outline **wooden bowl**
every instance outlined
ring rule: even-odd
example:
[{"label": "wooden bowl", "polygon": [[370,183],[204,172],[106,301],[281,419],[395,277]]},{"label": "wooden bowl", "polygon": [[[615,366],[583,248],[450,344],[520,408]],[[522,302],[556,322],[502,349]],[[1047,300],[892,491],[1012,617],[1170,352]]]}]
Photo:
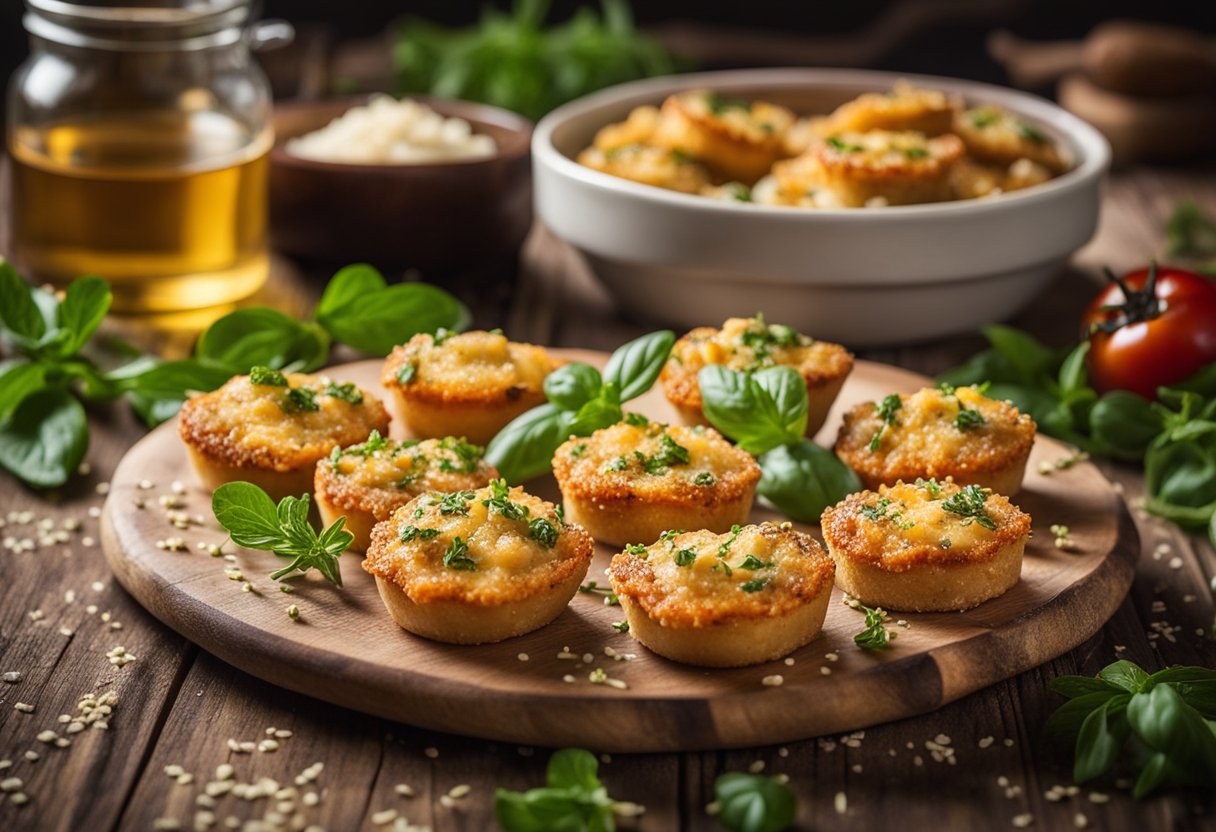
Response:
[{"label": "wooden bowl", "polygon": [[284,148],[286,140],[317,130],[355,105],[365,104],[365,97],[276,104],[274,119],[276,141],[270,153],[270,231],[274,248],[291,255],[338,263],[368,261],[388,267],[412,267],[438,274],[469,271],[508,260],[516,254],[532,222],[532,191],[529,147],[533,124],[521,116],[496,107],[447,99],[415,97],[441,115],[466,119],[475,132],[491,135],[499,150],[490,158],[435,163],[368,165],[317,161],[289,155]]}]

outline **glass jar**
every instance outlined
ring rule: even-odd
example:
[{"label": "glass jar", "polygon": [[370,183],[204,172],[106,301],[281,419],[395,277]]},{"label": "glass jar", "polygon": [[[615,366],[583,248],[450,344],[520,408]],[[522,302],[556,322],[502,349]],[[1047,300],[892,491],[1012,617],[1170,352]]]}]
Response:
[{"label": "glass jar", "polygon": [[267,275],[267,157],[272,141],[270,85],[250,53],[253,46],[291,39],[291,26],[274,21],[250,27],[251,0],[26,0],[25,28],[30,34],[31,55],[10,80],[7,143],[11,161],[11,259],[29,278],[62,286],[81,275],[96,274],[111,281],[117,310],[132,312],[173,311],[219,305],[247,296],[263,284]]}]

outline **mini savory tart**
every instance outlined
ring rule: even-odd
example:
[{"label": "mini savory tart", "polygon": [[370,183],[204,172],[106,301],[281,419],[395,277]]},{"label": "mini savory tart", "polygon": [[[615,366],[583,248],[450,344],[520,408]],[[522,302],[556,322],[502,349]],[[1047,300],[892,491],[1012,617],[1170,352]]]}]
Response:
[{"label": "mini savory tart", "polygon": [[1050,180],[1053,174],[1042,165],[1025,158],[1019,159],[1007,167],[1000,165],[973,161],[965,157],[954,166],[951,176],[951,188],[956,199],[966,199],[993,196],[1034,186]]},{"label": "mini savory tart", "polygon": [[247,375],[235,376],[217,390],[190,398],[180,409],[179,432],[201,481],[209,490],[239,479],[259,486],[275,499],[312,492],[316,463],[338,447],[361,441],[372,431],[388,432],[389,415],[380,401],[351,383],[337,383],[328,378],[256,367]]},{"label": "mini savory tart", "polygon": [[315,479],[315,497],[324,526],[328,526],[342,516],[346,517],[346,529],[356,537],[350,548],[358,553],[367,550],[374,524],[388,519],[394,511],[422,493],[464,491],[484,487],[499,476],[497,470],[483,460],[483,448],[458,438],[395,441],[374,431],[363,443],[340,448],[335,447],[330,456],[318,462]]},{"label": "mini savory tart", "polygon": [[566,516],[588,530],[596,540],[614,545],[656,539],[663,531],[674,527],[724,531],[737,523],[746,522],[761,473],[754,457],[732,445],[713,429],[701,427],[669,426],[650,422],[638,413],[629,413],[624,422],[599,430],[585,438],[572,438],[557,449],[553,461],[553,472],[562,493]]},{"label": "mini savory tart", "polygon": [[776,161],[788,155],[784,139],[785,132],[794,124],[795,116],[788,109],[762,101],[749,101],[725,98],[711,91],[697,90],[670,96],[662,106],[660,119],[653,136],[653,143],[683,152],[702,163],[721,181],[737,181],[750,185],[767,173]]},{"label": "mini savory tart", "polygon": [[806,434],[811,437],[822,427],[831,406],[853,367],[853,355],[836,343],[814,340],[784,325],[767,323],[761,313],[752,318],[730,318],[719,329],[703,327],[692,330],[676,342],[660,376],[665,394],[685,424],[709,425],[703,414],[698,372],[706,365],[719,364],[735,370],[749,370],[772,366],[791,366],[803,376],[808,392],[808,417]]},{"label": "mini savory tart", "polygon": [[930,138],[919,132],[898,132],[875,130],[863,133],[839,133],[828,137],[801,156],[776,164],[773,169],[781,204],[798,204],[809,197],[815,202],[824,202],[815,192],[825,190],[831,193],[830,203],[846,207],[869,207],[937,202],[951,199],[950,174],[952,168],[963,155],[965,146],[957,136],[945,134]]},{"label": "mini savory tart", "polygon": [[820,524],[828,550],[836,565],[836,583],[842,590],[867,605],[896,611],[937,612],[965,610],[1003,594],[1019,580],[1025,545],[1031,533],[1031,518],[1003,497],[977,485],[961,487],[951,481],[921,480],[855,493],[824,512]]},{"label": "mini savory tart", "polygon": [[578,161],[585,166],[599,171],[644,184],[685,193],[697,193],[709,185],[709,178],[705,169],[682,151],[644,144],[628,144],[604,150],[594,147],[586,149],[579,154]]},{"label": "mini savory tart", "polygon": [[918,88],[905,81],[900,81],[887,93],[876,92],[866,93],[840,106],[816,126],[822,136],[847,132],[864,133],[872,130],[895,131],[916,131],[931,137],[950,132],[958,109],[957,102],[941,91]]},{"label": "mini savory tart", "polygon": [[495,642],[530,632],[549,623],[563,611],[585,577],[595,544],[585,530],[565,521],[559,507],[496,479],[487,488],[421,495],[395,511],[389,520],[376,524],[362,568],[374,576],[382,599],[396,623],[409,632],[442,642],[468,644]]},{"label": "mini savory tart", "polygon": [[435,335],[419,334],[394,349],[386,361],[381,380],[399,404],[399,412],[409,432],[417,438],[434,438],[452,435],[465,436],[472,443],[485,445],[505,425],[528,409],[544,402],[543,381],[557,365],[541,346],[511,342],[499,332],[473,331],[455,335],[442,329]]},{"label": "mini savory tart", "polygon": [[959,136],[966,146],[968,154],[978,160],[1008,166],[1021,159],[1027,159],[1045,168],[1052,174],[1063,173],[1068,166],[1055,145],[1046,134],[1020,117],[996,105],[986,105],[967,110],[959,114],[954,123],[953,132]]},{"label": "mini savory tart", "polygon": [[1019,491],[1037,428],[1033,420],[1010,403],[986,398],[980,388],[942,386],[923,389],[911,395],[888,394],[881,402],[864,402],[847,413],[834,448],[840,459],[857,473],[867,489],[925,478],[952,478],[960,484],[977,484],[1009,497]]},{"label": "mini savory tart", "polygon": [[630,145],[649,144],[660,121],[660,110],[653,106],[641,106],[632,110],[624,122],[610,124],[598,130],[591,146],[597,150],[608,151]]},{"label": "mini savory tart", "polygon": [[712,667],[737,667],[778,659],[813,640],[822,628],[833,586],[834,565],[816,539],[785,524],[766,523],[732,528],[727,534],[670,531],[650,546],[632,545],[613,557],[609,571],[610,582],[629,624],[629,632],[653,652],[681,663]]}]

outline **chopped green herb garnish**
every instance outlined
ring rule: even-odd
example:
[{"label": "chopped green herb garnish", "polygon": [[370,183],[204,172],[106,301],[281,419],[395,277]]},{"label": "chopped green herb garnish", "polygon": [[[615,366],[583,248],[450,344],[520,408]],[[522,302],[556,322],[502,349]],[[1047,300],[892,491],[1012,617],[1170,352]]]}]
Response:
[{"label": "chopped green herb garnish", "polygon": [[882,438],[888,428],[898,425],[897,412],[903,408],[902,400],[898,394],[889,394],[878,403],[877,410],[877,415],[883,422],[870,441],[869,450],[875,453],[881,445]]},{"label": "chopped green herb garnish", "polygon": [[423,540],[430,540],[438,536],[440,530],[434,529],[425,529],[409,524],[402,528],[400,536],[401,542],[406,543],[410,542],[416,539]]},{"label": "chopped green herb garnish", "polygon": [[710,110],[715,115],[720,115],[731,109],[740,109],[750,111],[752,105],[744,99],[730,98],[724,98],[717,93],[712,91],[707,93],[705,97],[706,103]]},{"label": "chopped green herb garnish", "polygon": [[363,397],[362,393],[355,384],[351,383],[338,384],[330,382],[321,390],[321,394],[327,396],[345,401],[353,405],[360,405],[363,401]]},{"label": "chopped green herb garnish", "polygon": [[647,553],[647,547],[642,544],[630,544],[626,546],[626,552],[633,555],[645,557]]},{"label": "chopped green herb garnish", "polygon": [[972,110],[967,115],[968,120],[977,128],[985,128],[994,124],[998,120],[999,116],[995,110],[985,109],[979,110]]},{"label": "chopped green herb garnish", "polygon": [[858,647],[868,650],[884,649],[890,647],[891,635],[885,626],[886,614],[881,608],[870,608],[855,601],[854,608],[864,612],[865,616],[865,629],[854,636],[854,640]]},{"label": "chopped green herb garnish", "polygon": [[926,158],[930,155],[927,149],[920,147],[908,147],[902,149],[902,153],[909,159],[921,159]]},{"label": "chopped green herb garnish", "polygon": [[319,410],[319,405],[315,402],[316,392],[309,388],[300,387],[289,389],[280,404],[281,409],[286,413],[292,414],[302,412],[311,412]]},{"label": "chopped green herb garnish", "polygon": [[833,136],[826,140],[828,145],[839,152],[844,153],[852,153],[864,150],[862,145],[850,143],[844,141],[838,137]]},{"label": "chopped green herb garnish", "polygon": [[573,446],[569,452],[569,456],[572,458],[581,458],[586,451],[587,447],[587,443],[578,443]]},{"label": "chopped green herb garnish", "polygon": [[1047,137],[1040,131],[1032,125],[1023,122],[1018,125],[1018,134],[1036,144],[1043,144],[1047,142]]},{"label": "chopped green herb garnish", "polygon": [[700,486],[713,486],[717,481],[716,477],[712,472],[706,471],[697,473],[693,480],[694,484]]},{"label": "chopped green herb garnish", "polygon": [[482,447],[468,442],[462,437],[452,437],[448,436],[441,440],[438,446],[439,450],[445,451],[453,455],[455,459],[441,456],[437,458],[439,470],[444,472],[475,473],[478,469],[484,451]]},{"label": "chopped green herb garnish", "polygon": [[675,554],[675,564],[680,567],[686,567],[690,566],[695,562],[697,555],[693,550],[685,548],[678,550]]},{"label": "chopped green herb garnish", "polygon": [[877,522],[887,518],[887,510],[893,502],[888,497],[881,497],[875,505],[864,506],[858,511],[863,517],[873,522]]},{"label": "chopped green herb garnish", "polygon": [[284,387],[288,386],[288,382],[285,376],[282,372],[263,366],[254,366],[249,373],[250,383],[254,385]]},{"label": "chopped green herb garnish", "polygon": [[630,626],[628,621],[611,622],[612,628],[619,633],[624,633],[629,632]]},{"label": "chopped green herb garnish", "polygon": [[605,472],[617,472],[626,470],[628,466],[628,459],[624,456],[619,456],[604,465],[602,470]]},{"label": "chopped green herb garnish", "polygon": [[939,484],[935,478],[924,479],[918,477],[914,485],[922,488],[927,491],[932,499],[940,499],[941,495],[941,489]]},{"label": "chopped green herb garnish", "polygon": [[458,334],[457,332],[440,326],[432,336],[433,344],[436,347],[440,347],[449,339]]},{"label": "chopped green herb garnish", "polygon": [[413,381],[417,373],[417,365],[411,362],[407,362],[399,369],[396,375],[397,381],[402,384],[406,385]]},{"label": "chopped green herb garnish", "polygon": [[556,544],[558,539],[559,533],[556,527],[549,520],[542,518],[535,518],[529,522],[529,527],[530,537],[538,541],[546,548],[553,548]]},{"label": "chopped green herb garnish", "polygon": [[476,562],[468,557],[468,543],[457,535],[443,556],[443,565],[448,568],[463,571],[471,571],[476,569]]},{"label": "chopped green herb garnish", "polygon": [[476,495],[474,491],[457,491],[441,495],[438,505],[441,515],[468,515],[468,501],[472,500]]},{"label": "chopped green herb garnish", "polygon": [[965,487],[944,501],[942,505],[944,510],[963,517],[963,524],[968,525],[973,522],[977,523],[987,529],[996,530],[996,523],[986,514],[985,505],[989,491],[978,485],[971,484]]},{"label": "chopped green herb garnish", "polygon": [[955,426],[961,431],[964,431],[982,426],[986,423],[986,419],[978,409],[968,408],[960,403],[960,410],[954,421]]},{"label": "chopped green herb garnish", "polygon": [[729,550],[741,533],[742,527],[738,524],[733,524],[731,528],[731,536],[719,546],[717,553],[717,558],[724,558],[729,554]]},{"label": "chopped green herb garnish", "polygon": [[945,550],[951,548],[952,542],[950,538],[942,538],[939,543],[939,547]]},{"label": "chopped green herb garnish", "polygon": [[625,423],[631,426],[640,427],[645,427],[650,424],[650,420],[642,414],[637,412],[630,412],[625,414],[624,419]]},{"label": "chopped green herb garnish", "polygon": [[508,520],[522,520],[528,517],[529,511],[527,507],[513,502],[509,499],[509,487],[504,479],[497,479],[490,482],[490,497],[481,501],[483,506],[487,507],[490,513],[496,512]]},{"label": "chopped green herb garnish", "polygon": [[645,460],[643,464],[646,471],[651,474],[660,474],[670,466],[688,464],[690,460],[690,454],[687,448],[678,444],[668,433],[664,432],[660,437],[660,451]]},{"label": "chopped green herb garnish", "polygon": [[771,577],[764,577],[750,580],[741,584],[739,588],[744,592],[753,593],[759,591],[769,584]]},{"label": "chopped green herb garnish", "polygon": [[761,560],[752,554],[748,554],[738,566],[738,568],[752,571],[760,569],[769,568],[773,566],[773,562],[766,562]]}]

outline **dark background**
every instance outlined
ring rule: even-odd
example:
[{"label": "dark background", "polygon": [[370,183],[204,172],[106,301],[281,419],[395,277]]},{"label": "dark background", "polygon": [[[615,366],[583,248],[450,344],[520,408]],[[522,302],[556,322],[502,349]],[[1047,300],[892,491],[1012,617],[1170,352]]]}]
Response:
[{"label": "dark background", "polygon": [[[635,15],[642,26],[686,20],[752,29],[856,38],[893,6],[911,3],[938,10],[946,18],[925,29],[908,33],[902,42],[872,64],[877,68],[909,72],[928,72],[998,82],[1006,80],[1003,70],[987,56],[984,44],[988,32],[1002,27],[1028,39],[1082,38],[1096,23],[1113,18],[1129,18],[1181,24],[1216,33],[1216,13],[1210,0],[1175,2],[1116,1],[978,0],[813,0],[778,2],[774,0],[710,3],[699,0],[634,0]],[[324,25],[339,39],[373,36],[384,31],[392,21],[408,13],[447,23],[475,22],[484,3],[425,0],[418,2],[386,2],[382,0],[263,0],[263,16],[282,17],[298,23]],[[23,4],[16,0],[0,0],[0,71],[6,79],[28,53],[28,43],[20,22]],[[563,19],[584,2],[553,0],[549,19]],[[509,9],[510,1],[488,4]]]}]

